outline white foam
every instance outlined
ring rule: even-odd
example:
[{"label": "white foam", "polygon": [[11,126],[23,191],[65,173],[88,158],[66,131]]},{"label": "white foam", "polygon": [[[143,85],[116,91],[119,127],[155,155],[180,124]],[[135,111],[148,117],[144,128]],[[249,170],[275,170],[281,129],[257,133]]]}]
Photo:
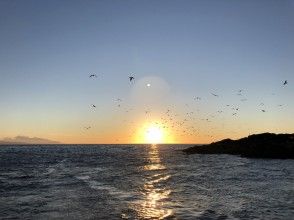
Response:
[{"label": "white foam", "polygon": [[90,176],[76,176],[76,178],[82,180],[86,180],[90,179]]},{"label": "white foam", "polygon": [[56,171],[56,169],[51,167],[50,167],[46,169],[48,171],[43,174],[48,175]]},{"label": "white foam", "polygon": [[105,185],[96,181],[91,180],[91,181],[88,182],[89,186],[93,189],[107,191],[107,193],[117,198],[125,199],[134,196],[133,194],[129,192],[125,192],[118,189],[112,186]]}]

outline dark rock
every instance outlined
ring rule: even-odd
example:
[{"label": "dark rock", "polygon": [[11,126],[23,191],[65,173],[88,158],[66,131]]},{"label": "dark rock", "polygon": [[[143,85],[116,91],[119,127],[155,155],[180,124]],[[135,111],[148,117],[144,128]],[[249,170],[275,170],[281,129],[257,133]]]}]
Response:
[{"label": "dark rock", "polygon": [[189,154],[227,154],[238,155],[243,157],[256,158],[261,158],[284,159],[294,159],[294,134],[281,134],[265,133],[260,134],[256,134],[237,140],[226,139],[206,145],[196,146],[188,148],[183,151]]}]

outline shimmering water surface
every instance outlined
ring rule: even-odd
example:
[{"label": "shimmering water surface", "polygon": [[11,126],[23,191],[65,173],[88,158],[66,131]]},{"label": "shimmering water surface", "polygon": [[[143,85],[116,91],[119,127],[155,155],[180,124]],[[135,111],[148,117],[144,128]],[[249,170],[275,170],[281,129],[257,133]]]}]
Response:
[{"label": "shimmering water surface", "polygon": [[294,160],[273,160],[249,159],[226,155],[193,155],[187,156],[178,150],[188,146],[177,145],[68,145],[44,146],[0,146],[0,219],[294,219]]}]

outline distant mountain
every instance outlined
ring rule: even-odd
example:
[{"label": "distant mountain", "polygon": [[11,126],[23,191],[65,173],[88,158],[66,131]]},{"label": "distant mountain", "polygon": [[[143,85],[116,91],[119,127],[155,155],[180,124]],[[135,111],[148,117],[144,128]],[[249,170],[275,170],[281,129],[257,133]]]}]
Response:
[{"label": "distant mountain", "polygon": [[188,148],[183,151],[189,154],[227,154],[238,155],[242,157],[255,158],[261,158],[284,159],[294,159],[294,134],[281,134],[265,133],[260,134],[256,134],[237,140],[225,139],[221,141],[212,143],[207,145],[200,145]]},{"label": "distant mountain", "polygon": [[10,145],[33,144],[62,144],[59,142],[50,140],[41,138],[35,137],[20,136],[17,136],[13,138],[5,138],[1,140],[0,141],[0,145]]}]

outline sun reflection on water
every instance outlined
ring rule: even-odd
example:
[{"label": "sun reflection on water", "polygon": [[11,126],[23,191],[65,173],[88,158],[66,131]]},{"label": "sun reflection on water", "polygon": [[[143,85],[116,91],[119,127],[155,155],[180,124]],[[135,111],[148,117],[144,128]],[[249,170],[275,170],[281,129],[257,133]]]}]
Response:
[{"label": "sun reflection on water", "polygon": [[168,203],[170,199],[169,196],[172,191],[167,188],[166,182],[171,176],[166,173],[166,168],[161,162],[157,145],[151,145],[148,154],[149,164],[143,167],[147,174],[148,172],[147,179],[142,189],[142,193],[144,197],[144,200],[142,200],[140,206],[140,210],[138,210],[139,217],[143,219],[164,219],[173,215],[173,211],[165,207],[166,203]]}]

